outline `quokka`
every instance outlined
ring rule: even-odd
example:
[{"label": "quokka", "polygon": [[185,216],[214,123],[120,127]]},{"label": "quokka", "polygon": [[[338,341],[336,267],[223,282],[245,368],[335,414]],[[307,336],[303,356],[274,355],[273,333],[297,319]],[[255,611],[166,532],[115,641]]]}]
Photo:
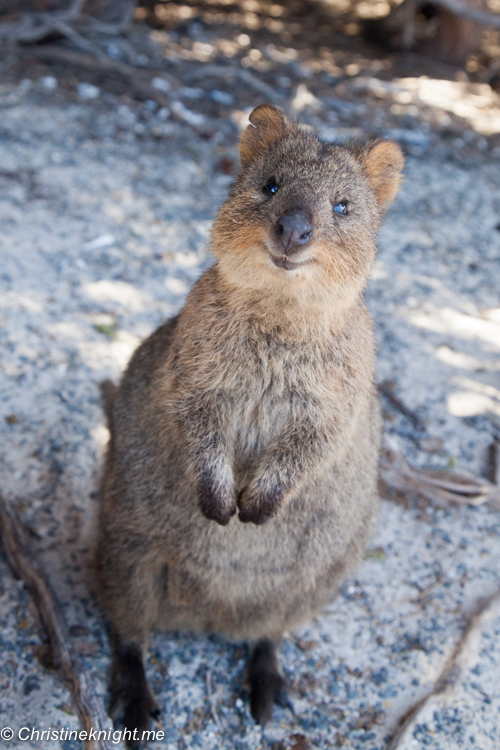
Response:
[{"label": "quokka", "polygon": [[216,262],[197,281],[178,315],[161,326],[136,350],[108,407],[111,434],[102,484],[96,564],[100,595],[110,621],[114,651],[111,692],[112,716],[120,715],[126,728],[144,730],[158,709],[144,676],[143,657],[151,628],[218,633],[253,644],[248,673],[252,715],[263,725],[270,719],[274,702],[287,703],[286,685],[278,664],[277,651],[284,632],[310,619],[331,601],[347,574],[361,559],[377,515],[377,471],[381,421],[374,383],[374,342],[371,321],[362,296],[376,253],[376,235],[383,213],[397,192],[404,160],[400,148],[392,141],[376,141],[363,146],[342,146],[324,142],[308,127],[293,122],[274,106],[262,105],[255,108],[241,140],[241,171],[214,223],[211,243]]}]

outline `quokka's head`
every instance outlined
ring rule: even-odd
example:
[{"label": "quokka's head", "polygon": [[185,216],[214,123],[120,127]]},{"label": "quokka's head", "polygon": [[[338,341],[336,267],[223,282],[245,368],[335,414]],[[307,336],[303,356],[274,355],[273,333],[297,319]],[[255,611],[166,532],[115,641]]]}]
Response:
[{"label": "quokka's head", "polygon": [[250,114],[250,123],[243,134],[240,146],[242,169],[214,223],[213,249],[226,280],[242,288],[281,291],[290,296],[307,291],[323,294],[328,291],[347,301],[358,296],[365,284],[375,257],[375,239],[384,211],[396,195],[404,160],[399,146],[392,141],[376,141],[365,146],[342,146],[322,141],[310,128],[293,122],[281,110],[269,105],[260,105]]}]

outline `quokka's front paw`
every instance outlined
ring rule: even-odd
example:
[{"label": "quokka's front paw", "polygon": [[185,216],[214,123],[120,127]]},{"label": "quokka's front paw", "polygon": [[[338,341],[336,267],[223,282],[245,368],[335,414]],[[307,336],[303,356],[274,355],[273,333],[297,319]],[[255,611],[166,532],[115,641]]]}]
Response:
[{"label": "quokka's front paw", "polygon": [[244,523],[252,523],[257,525],[261,525],[267,522],[277,514],[283,502],[283,492],[281,486],[277,485],[273,485],[263,490],[259,487],[250,487],[242,492],[238,502],[239,512],[239,520]]},{"label": "quokka's front paw", "polygon": [[201,510],[207,519],[214,521],[220,525],[224,526],[228,524],[230,519],[237,511],[234,492],[228,491],[222,492],[214,487],[213,483],[206,481],[200,481],[198,489],[198,497]]}]

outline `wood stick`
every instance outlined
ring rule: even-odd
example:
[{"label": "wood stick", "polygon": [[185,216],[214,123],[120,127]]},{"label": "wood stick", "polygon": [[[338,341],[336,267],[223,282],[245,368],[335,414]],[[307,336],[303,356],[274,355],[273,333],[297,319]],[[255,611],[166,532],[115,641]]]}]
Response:
[{"label": "wood stick", "polygon": [[197,70],[189,74],[186,78],[189,82],[194,82],[200,79],[204,79],[212,77],[216,77],[228,80],[239,78],[259,93],[266,97],[270,101],[275,101],[278,97],[275,90],[248,70],[235,65],[225,66],[226,65],[211,64]]},{"label": "wood stick", "polygon": [[221,730],[221,725],[219,717],[217,712],[216,705],[216,701],[215,696],[213,692],[212,681],[212,670],[208,668],[206,675],[206,680],[207,694],[210,706],[211,715],[215,723],[219,730]]},{"label": "wood stick", "polygon": [[[111,726],[102,702],[95,690],[91,679],[83,670],[70,638],[64,617],[56,596],[40,565],[29,546],[27,533],[15,510],[0,491],[0,535],[8,562],[13,571],[24,583],[34,601],[47,634],[53,662],[71,693],[83,730],[108,733]],[[107,739],[85,741],[86,750],[111,750],[112,746]]]},{"label": "wood stick", "polygon": [[[500,510],[500,487],[484,479],[479,479],[469,474],[465,473],[419,469],[410,466],[399,452],[392,447],[382,452],[379,468],[380,477],[388,487],[407,493],[419,494],[432,501],[440,500],[446,503],[462,504],[476,506],[488,503],[493,510]],[[386,435],[386,441],[390,440]]]},{"label": "wood stick", "polygon": [[[106,57],[97,59],[93,56],[54,45],[39,45],[30,47],[17,49],[19,53],[26,56],[30,56],[43,60],[64,63],[105,75],[114,73],[124,79],[138,98],[155,100],[161,107],[169,108],[174,118],[196,131],[200,129],[182,115],[182,111],[172,110],[172,101],[161,91],[155,88],[147,81],[143,77],[146,73],[150,75],[155,71],[148,69],[139,69],[125,63],[119,62]],[[181,85],[174,77],[160,70],[160,74],[175,85]]]},{"label": "wood stick", "polygon": [[405,18],[403,28],[402,44],[403,48],[408,49],[412,47],[414,41],[416,8],[417,0],[407,0],[404,10],[405,14]]},{"label": "wood stick", "polygon": [[433,689],[417,702],[402,718],[396,731],[385,750],[397,750],[401,748],[415,722],[431,701],[448,692],[451,694],[468,666],[475,651],[482,632],[489,620],[500,615],[500,591],[497,591],[480,604],[469,620],[450,658],[446,663],[442,672]]},{"label": "wood stick", "polygon": [[495,485],[500,487],[500,439],[496,438],[490,447],[491,473],[491,480]]},{"label": "wood stick", "polygon": [[377,385],[379,392],[383,395],[405,416],[412,422],[416,430],[420,432],[425,431],[425,424],[421,418],[414,412],[404,405],[400,399],[395,395],[391,387],[385,381]]},{"label": "wood stick", "polygon": [[[175,86],[181,86],[181,82],[175,77],[158,67],[150,68],[137,68],[131,65],[107,57],[97,60],[93,57],[67,48],[49,44],[20,47],[17,51],[24,56],[32,56],[39,59],[67,64],[104,74],[115,73],[128,81],[141,75],[161,75]],[[140,81],[141,85],[146,82]],[[156,93],[161,96],[160,91]]]},{"label": "wood stick", "polygon": [[79,25],[82,30],[89,29],[100,30],[104,33],[120,33],[128,29],[133,19],[135,3],[131,0],[125,5],[121,20],[115,23],[102,23],[98,19],[83,13],[86,0],[75,0],[66,10],[57,10],[42,12],[24,12],[18,22],[8,22],[0,23],[0,38],[4,37],[13,43],[30,44],[40,42],[52,33],[57,32],[71,39],[76,40],[79,46],[85,48],[84,44],[88,43],[87,51],[92,51],[97,55],[103,54],[98,47],[88,42],[73,28],[72,24]]},{"label": "wood stick", "polygon": [[489,26],[495,29],[500,29],[500,14],[474,8],[466,5],[459,0],[432,0],[432,4],[443,8],[455,15],[475,22],[481,25]]},{"label": "wood stick", "polygon": [[59,21],[55,26],[55,29],[72,42],[77,47],[88,53],[95,55],[99,59],[106,59],[106,55],[99,47],[88,40],[76,31],[71,25],[66,22]]}]

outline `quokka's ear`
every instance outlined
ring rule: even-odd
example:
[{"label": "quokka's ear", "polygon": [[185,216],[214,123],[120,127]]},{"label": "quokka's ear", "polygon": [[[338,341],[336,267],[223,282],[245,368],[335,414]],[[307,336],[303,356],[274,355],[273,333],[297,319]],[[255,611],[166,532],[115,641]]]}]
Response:
[{"label": "quokka's ear", "polygon": [[246,167],[255,157],[259,153],[265,150],[274,143],[290,129],[290,124],[285,114],[281,110],[271,105],[263,104],[256,107],[249,116],[250,123],[244,132],[241,139],[240,146],[240,158],[243,167]]},{"label": "quokka's ear", "polygon": [[394,141],[384,140],[368,144],[363,156],[364,166],[376,195],[379,206],[384,210],[388,207],[396,195],[400,184],[401,174],[404,164],[404,156],[399,146]]}]

